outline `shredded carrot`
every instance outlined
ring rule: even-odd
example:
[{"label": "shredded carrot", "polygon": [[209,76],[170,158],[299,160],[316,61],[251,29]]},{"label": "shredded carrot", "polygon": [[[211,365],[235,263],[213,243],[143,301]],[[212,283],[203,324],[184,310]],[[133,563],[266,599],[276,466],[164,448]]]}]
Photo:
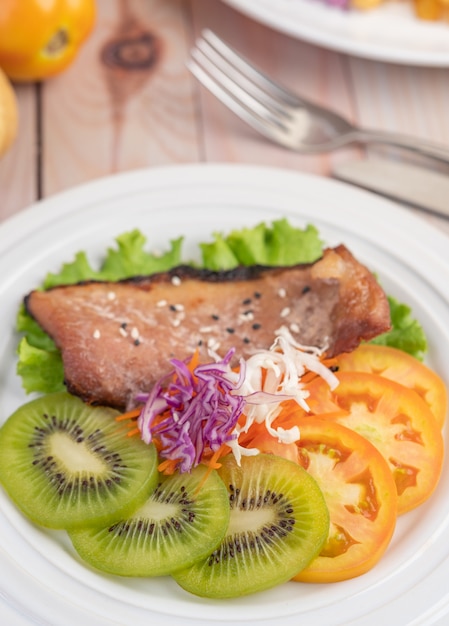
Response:
[{"label": "shredded carrot", "polygon": [[177,465],[179,461],[178,459],[165,459],[165,460],[161,462],[158,466],[158,470],[160,473],[164,473],[166,475],[170,475],[174,474],[177,468]]},{"label": "shredded carrot", "polygon": [[140,429],[137,427],[133,428],[135,429],[130,430],[127,434],[128,438],[129,437],[135,436],[140,434]]},{"label": "shredded carrot", "polygon": [[116,417],[116,421],[120,422],[125,420],[137,418],[140,414],[141,410],[141,408],[137,408],[130,411],[124,413]]},{"label": "shredded carrot", "polygon": [[195,491],[195,496],[199,492],[205,483],[207,479],[213,470],[219,469],[222,465],[218,461],[218,459],[230,452],[229,446],[224,442],[212,455],[208,460],[201,461],[206,465],[207,465],[207,469],[202,479],[197,487]]}]

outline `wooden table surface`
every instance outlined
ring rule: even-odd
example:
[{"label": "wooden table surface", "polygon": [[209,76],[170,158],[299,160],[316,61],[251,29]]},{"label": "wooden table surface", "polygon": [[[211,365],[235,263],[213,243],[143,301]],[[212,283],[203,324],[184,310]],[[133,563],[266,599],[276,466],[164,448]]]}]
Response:
[{"label": "wooden table surface", "polygon": [[[219,0],[98,0],[98,17],[95,29],[72,66],[62,74],[41,84],[16,85],[20,116],[19,135],[13,147],[0,161],[0,221],[14,215],[35,201],[71,187],[110,174],[144,167],[197,162],[231,162],[270,165],[329,176],[334,163],[365,153],[362,148],[350,148],[319,156],[299,155],[274,145],[261,138],[199,86],[186,67],[189,50],[202,27],[212,28],[266,70],[299,93],[337,110],[354,122],[370,127],[407,133],[449,146],[449,91],[448,68],[410,67],[355,58],[296,40],[249,19]],[[449,234],[449,221],[421,211],[422,218],[433,222]]]}]

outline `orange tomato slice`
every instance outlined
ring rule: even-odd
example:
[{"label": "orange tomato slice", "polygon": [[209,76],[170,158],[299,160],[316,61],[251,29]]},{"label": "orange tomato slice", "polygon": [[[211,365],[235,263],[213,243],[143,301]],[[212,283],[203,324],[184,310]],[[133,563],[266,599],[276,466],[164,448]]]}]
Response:
[{"label": "orange tomato slice", "polygon": [[370,344],[362,344],[352,352],[339,355],[336,359],[336,364],[340,371],[361,371],[380,375],[397,382],[412,389],[426,401],[441,428],[446,418],[448,401],[446,385],[442,379],[432,370],[414,357],[402,351],[395,348]]},{"label": "orange tomato slice", "polygon": [[321,418],[342,424],[368,439],[380,452],[388,463],[396,484],[398,495],[398,514],[404,513],[416,507],[428,499],[433,492],[438,482],[442,466],[444,450],[441,430],[427,405],[413,390],[379,375],[359,372],[338,372],[339,385],[331,392],[326,382],[319,378],[314,379],[307,387],[311,395],[307,400],[312,412]]},{"label": "orange tomato slice", "polygon": [[358,576],[368,571],[378,562],[389,544],[394,531],[397,515],[397,496],[395,484],[388,465],[378,450],[363,437],[351,430],[334,422],[313,418],[300,418],[301,439],[297,444],[301,463],[317,482],[323,493],[330,514],[330,529],[327,541],[319,556],[315,558],[309,566],[293,578],[297,581],[321,583],[340,581]]}]

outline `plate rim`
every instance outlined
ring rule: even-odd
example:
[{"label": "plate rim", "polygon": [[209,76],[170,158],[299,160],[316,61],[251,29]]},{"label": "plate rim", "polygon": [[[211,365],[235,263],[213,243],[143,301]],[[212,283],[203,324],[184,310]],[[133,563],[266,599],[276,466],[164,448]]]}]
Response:
[{"label": "plate rim", "polygon": [[[258,0],[221,0],[227,5],[255,20],[273,29],[293,37],[321,47],[364,59],[419,67],[440,68],[449,67],[449,50],[440,52],[413,49],[409,46],[399,47],[388,45],[384,47],[370,41],[358,41],[338,32],[320,31],[314,25],[285,19],[274,7],[258,4]],[[322,6],[323,0],[310,0],[308,8],[316,13],[325,9],[329,11],[341,11],[336,7],[330,7]],[[368,12],[366,15],[360,14],[348,17],[351,19],[357,19],[359,24],[366,25],[372,17]],[[435,28],[440,29],[442,22],[429,22],[423,21],[423,29]],[[305,9],[301,13],[302,18],[305,14]],[[317,6],[313,6],[313,2],[318,2]],[[301,3],[307,0],[296,0]],[[340,15],[334,16],[339,19]],[[447,25],[442,24],[449,29]]]}]

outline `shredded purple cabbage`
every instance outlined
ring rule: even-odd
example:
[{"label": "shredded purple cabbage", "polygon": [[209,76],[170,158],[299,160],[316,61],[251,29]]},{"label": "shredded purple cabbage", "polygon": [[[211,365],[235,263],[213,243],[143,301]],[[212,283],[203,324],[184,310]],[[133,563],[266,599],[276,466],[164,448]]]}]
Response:
[{"label": "shredded purple cabbage", "polygon": [[[140,394],[137,400],[145,403],[138,420],[138,426],[143,440],[149,444],[155,436],[160,440],[162,447],[160,454],[163,458],[178,461],[177,469],[182,473],[188,472],[201,462],[202,455],[205,450],[217,451],[222,444],[230,441],[235,437],[232,433],[245,405],[245,397],[232,392],[238,389],[244,377],[245,363],[241,363],[239,375],[234,372],[229,365],[235,350],[231,349],[222,360],[197,366],[192,373],[187,366],[189,361],[171,360],[173,367],[172,372],[158,381],[149,394]],[[167,416],[156,424],[156,418],[167,412]]]}]

